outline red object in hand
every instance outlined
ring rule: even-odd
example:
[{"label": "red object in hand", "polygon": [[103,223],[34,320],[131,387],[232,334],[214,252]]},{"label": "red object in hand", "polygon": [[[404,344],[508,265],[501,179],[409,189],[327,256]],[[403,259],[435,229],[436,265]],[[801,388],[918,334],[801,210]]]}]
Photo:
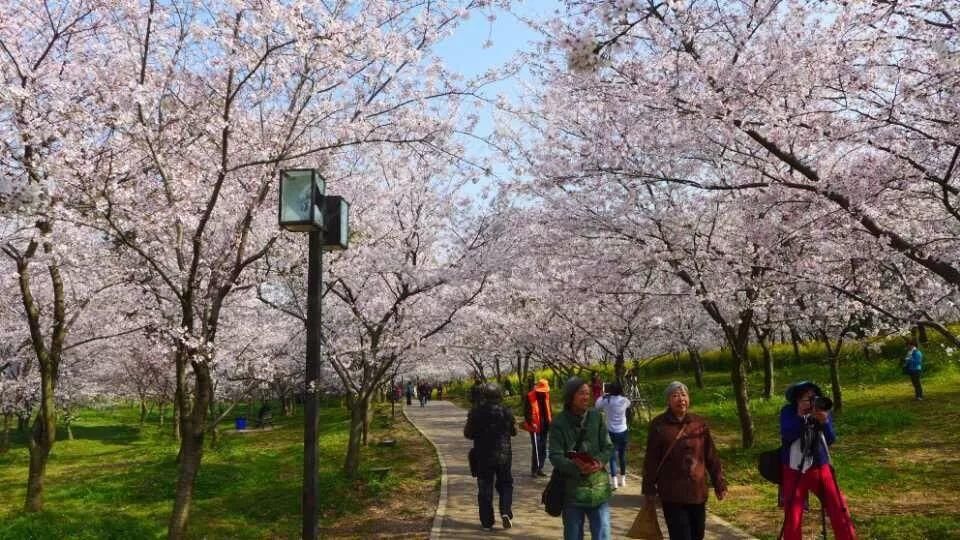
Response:
[{"label": "red object in hand", "polygon": [[576,452],[570,451],[565,455],[570,459],[576,463],[589,466],[590,465],[596,465],[600,462],[591,455],[584,452]]}]

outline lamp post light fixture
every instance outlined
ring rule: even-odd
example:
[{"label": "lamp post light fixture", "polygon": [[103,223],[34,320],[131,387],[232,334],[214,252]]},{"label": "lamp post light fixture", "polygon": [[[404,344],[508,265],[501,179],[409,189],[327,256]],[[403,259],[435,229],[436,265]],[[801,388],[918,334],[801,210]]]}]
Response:
[{"label": "lamp post light fixture", "polygon": [[280,227],[289,231],[300,232],[310,232],[324,227],[323,214],[323,204],[325,193],[325,182],[316,169],[287,169],[281,171],[280,190],[279,219]]},{"label": "lamp post light fixture", "polygon": [[349,235],[349,205],[342,197],[325,195],[325,181],[316,169],[284,169],[280,173],[278,216],[279,226],[288,231],[309,233],[307,296],[304,441],[304,469],[302,499],[303,525],[302,536],[303,540],[314,540],[318,538],[318,410],[319,406],[318,391],[321,348],[321,323],[322,251],[327,250],[341,250],[347,248]]}]

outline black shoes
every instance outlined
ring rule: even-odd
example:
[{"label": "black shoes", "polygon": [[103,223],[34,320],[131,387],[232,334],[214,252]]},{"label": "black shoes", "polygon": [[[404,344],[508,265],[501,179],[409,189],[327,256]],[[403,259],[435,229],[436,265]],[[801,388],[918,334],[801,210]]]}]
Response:
[{"label": "black shoes", "polygon": [[512,521],[511,517],[505,514],[503,515],[502,516],[502,525],[504,529],[510,529],[512,526]]}]

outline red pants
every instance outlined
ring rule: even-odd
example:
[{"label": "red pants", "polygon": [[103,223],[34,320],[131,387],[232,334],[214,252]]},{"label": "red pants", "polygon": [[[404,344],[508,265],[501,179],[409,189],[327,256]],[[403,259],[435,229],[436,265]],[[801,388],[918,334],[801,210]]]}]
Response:
[{"label": "red pants", "polygon": [[785,519],[782,539],[787,540],[802,540],[801,529],[804,505],[808,492],[812,492],[817,495],[829,516],[836,540],[856,540],[856,534],[845,499],[838,489],[833,473],[829,465],[819,465],[811,467],[806,473],[801,473],[782,465],[782,483]]}]

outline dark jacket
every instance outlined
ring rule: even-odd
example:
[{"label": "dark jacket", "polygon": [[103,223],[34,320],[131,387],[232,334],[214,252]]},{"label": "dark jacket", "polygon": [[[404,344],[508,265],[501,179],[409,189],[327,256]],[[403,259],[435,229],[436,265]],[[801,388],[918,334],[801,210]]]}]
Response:
[{"label": "dark jacket", "polygon": [[477,467],[481,470],[487,470],[511,462],[512,454],[511,437],[517,434],[516,422],[511,411],[500,404],[485,403],[470,410],[464,430],[464,437],[473,440],[477,459]]},{"label": "dark jacket", "polygon": [[[560,472],[564,479],[564,487],[565,497],[568,502],[573,499],[575,489],[581,477],[580,471],[571,459],[566,456],[566,452],[573,450],[577,440],[582,417],[573,415],[568,409],[554,417],[548,435],[548,444],[549,458],[554,468]],[[586,412],[585,434],[580,450],[589,454],[602,463],[606,464],[609,460],[613,450],[612,444],[601,413],[593,408]]]},{"label": "dark jacket", "polygon": [[[793,403],[784,406],[780,412],[781,452],[781,463],[789,464],[790,449],[793,443],[807,432],[808,425],[804,418],[797,415],[797,405]],[[812,451],[813,465],[821,465],[830,463],[828,451],[814,430],[812,442]],[[833,444],[836,439],[836,435],[832,423],[832,418],[828,415],[826,424],[817,427],[822,432],[828,446]]]},{"label": "dark jacket", "polygon": [[[703,504],[707,499],[706,475],[708,470],[716,491],[726,491],[726,485],[721,464],[706,421],[697,415],[687,414],[681,422],[669,410],[652,420],[649,428],[644,465],[642,491],[643,495],[659,495],[661,500],[672,503]],[[685,424],[686,428],[664,460],[664,455]],[[657,476],[657,468],[662,459],[665,463]]]}]

